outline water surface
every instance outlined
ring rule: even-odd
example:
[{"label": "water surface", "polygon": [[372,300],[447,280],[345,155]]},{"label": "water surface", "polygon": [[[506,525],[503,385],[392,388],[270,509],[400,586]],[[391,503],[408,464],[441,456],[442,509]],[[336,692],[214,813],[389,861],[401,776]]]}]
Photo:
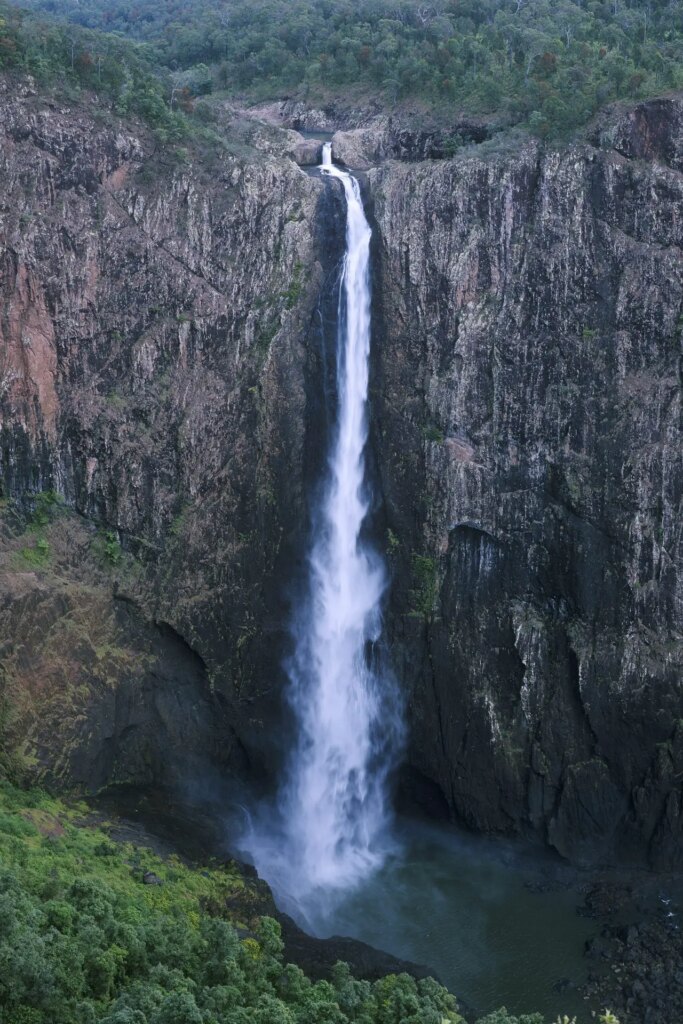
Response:
[{"label": "water surface", "polygon": [[[464,837],[447,829],[403,823],[398,831],[400,844],[381,869],[341,902],[299,920],[301,924],[319,936],[343,935],[360,939],[393,954],[432,967],[441,981],[467,1004],[482,1014],[503,1005],[515,1013],[539,1011],[555,1022],[558,1013],[579,1014],[579,1020],[589,1021],[590,1011],[574,987],[585,980],[584,944],[596,932],[596,923],[578,915],[580,875],[551,858],[533,856],[519,846]],[[566,983],[561,993],[554,986]]]}]

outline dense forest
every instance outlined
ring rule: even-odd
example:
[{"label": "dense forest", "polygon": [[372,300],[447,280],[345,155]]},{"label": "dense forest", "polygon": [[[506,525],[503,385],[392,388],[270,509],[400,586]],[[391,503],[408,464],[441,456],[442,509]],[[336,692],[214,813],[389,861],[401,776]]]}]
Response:
[{"label": "dense forest", "polygon": [[[59,60],[67,76],[81,75],[91,87],[98,87],[104,73],[120,75],[140,61],[170,76],[164,95],[169,106],[175,106],[182,91],[186,106],[192,96],[214,91],[265,99],[296,95],[316,101],[342,94],[360,102],[380,95],[386,102],[425,105],[447,119],[463,113],[490,118],[502,124],[522,124],[541,137],[561,136],[583,124],[606,103],[623,98],[640,98],[683,86],[683,22],[677,0],[369,0],[252,0],[248,3],[214,0],[21,0],[17,5],[40,15],[83,27],[80,39],[69,29],[60,45],[54,29],[30,30],[24,61],[33,70]],[[124,36],[137,41],[122,64],[119,50]],[[0,39],[3,63],[11,63],[17,54]]]},{"label": "dense forest", "polygon": [[[353,979],[347,965],[339,962],[330,981],[312,982],[299,967],[284,963],[279,923],[263,916],[238,934],[234,908],[244,883],[233,866],[192,867],[173,857],[163,860],[144,847],[113,841],[101,827],[87,823],[88,807],[64,804],[36,790],[23,792],[0,780],[0,1024],[196,1024],[449,1024],[464,1024],[454,997],[431,978],[417,982],[407,975],[390,975],[374,983]],[[540,1015],[509,1016],[503,1009],[487,1016],[479,1024],[544,1024]]]},{"label": "dense forest", "polygon": [[25,72],[31,74],[42,87],[56,86],[68,94],[85,88],[112,101],[117,115],[138,115],[157,129],[161,141],[177,141],[187,134],[187,124],[182,107],[188,107],[186,91],[175,104],[170,102],[172,83],[149,53],[121,37],[62,25],[29,16],[0,2],[0,68],[9,72]]}]

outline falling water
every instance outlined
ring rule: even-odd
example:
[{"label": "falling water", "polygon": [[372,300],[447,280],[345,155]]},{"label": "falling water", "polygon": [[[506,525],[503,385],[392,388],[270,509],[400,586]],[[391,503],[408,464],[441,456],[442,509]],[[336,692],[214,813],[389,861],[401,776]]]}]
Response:
[{"label": "falling water", "polygon": [[325,897],[349,890],[381,864],[385,857],[388,814],[385,796],[386,776],[401,735],[397,696],[390,676],[382,669],[379,648],[381,599],[387,582],[382,560],[360,535],[370,506],[364,452],[367,436],[367,403],[370,344],[370,231],[356,178],[332,165],[330,144],[323,146],[322,171],[342,183],[346,205],[346,243],[338,306],[338,351],[337,362],[338,418],[330,450],[324,495],[312,542],[307,599],[294,624],[295,651],[289,667],[290,696],[299,734],[285,783],[280,792],[281,835],[251,845],[256,865],[283,901],[306,916],[306,909]]}]

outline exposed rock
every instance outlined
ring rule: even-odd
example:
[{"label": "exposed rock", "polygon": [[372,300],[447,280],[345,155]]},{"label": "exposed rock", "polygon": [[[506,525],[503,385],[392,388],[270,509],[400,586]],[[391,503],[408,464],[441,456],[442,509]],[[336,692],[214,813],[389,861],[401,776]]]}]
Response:
[{"label": "exposed rock", "polygon": [[376,224],[376,329],[373,437],[388,526],[394,538],[394,582],[389,629],[396,667],[410,696],[411,762],[417,772],[438,783],[457,818],[484,831],[538,833],[572,860],[648,858],[655,866],[680,866],[683,842],[680,774],[683,770],[683,693],[681,503],[683,484],[680,357],[683,293],[683,175],[683,101],[671,98],[612,113],[599,124],[595,141],[555,152],[531,142],[513,152],[486,148],[451,161],[425,164],[387,163],[366,176]]},{"label": "exposed rock", "polygon": [[[280,101],[240,110],[239,114],[271,126],[300,131],[333,133],[333,158],[355,170],[366,170],[386,159],[410,161],[445,158],[464,145],[483,142],[503,127],[489,119],[460,116],[453,117],[451,112],[430,113],[397,107],[388,115],[377,103],[360,107],[335,100],[323,110],[309,107],[301,101]],[[292,152],[293,158],[299,162],[296,147]]]},{"label": "exposed rock", "polygon": [[[245,770],[245,758],[220,695],[212,690],[206,666],[169,625],[147,621],[134,604],[116,597],[112,584],[139,570],[134,563],[111,569],[101,565],[101,537],[65,512],[42,530],[39,542],[34,531],[8,536],[5,516],[0,523],[0,705],[11,710],[0,725],[0,744],[16,773],[38,783],[91,791],[111,783],[181,784],[212,769],[234,774]],[[46,564],[33,567],[27,560],[35,551],[45,551]]]},{"label": "exposed rock", "polygon": [[316,140],[311,139],[307,140],[303,139],[297,143],[293,150],[293,158],[298,165],[303,166],[313,166],[321,163],[322,151],[322,143]]},{"label": "exposed rock", "polygon": [[603,929],[601,935],[592,942],[587,954],[602,963],[602,969],[592,975],[583,991],[592,1002],[610,1006],[619,1019],[647,1024],[666,1024],[680,1020],[683,1013],[683,942],[680,931],[679,915],[672,913],[671,917],[652,918],[637,926],[606,925]]},{"label": "exposed rock", "polygon": [[341,128],[354,128],[369,124],[382,112],[380,104],[365,107],[354,105],[346,106],[336,101],[329,104],[323,109],[309,106],[302,101],[296,100],[283,100],[249,107],[242,113],[272,125],[290,128],[300,131],[323,132],[333,132]]},{"label": "exposed rock", "polygon": [[356,170],[366,170],[386,159],[388,147],[388,134],[387,119],[382,119],[378,125],[368,128],[359,128],[346,131],[337,131],[334,135],[332,141],[332,155],[334,160]]},{"label": "exposed rock", "polygon": [[142,880],[143,884],[148,885],[159,886],[163,885],[163,881],[154,872],[150,871],[146,871],[143,873]]},{"label": "exposed rock", "polygon": [[[294,579],[307,527],[307,495],[325,446],[325,346],[330,336],[321,295],[339,254],[339,191],[305,175],[284,156],[246,150],[240,137],[234,150],[163,152],[147,130],[75,104],[57,107],[32,96],[18,98],[0,81],[0,259],[4,267],[0,324],[0,497],[7,499],[52,489],[88,521],[104,525],[137,561],[138,571],[119,583],[119,602],[100,594],[103,617],[140,616],[163,646],[155,621],[170,630],[165,670],[145,675],[140,664],[103,693],[96,727],[85,716],[79,765],[66,758],[50,766],[56,774],[95,788],[124,771],[125,778],[150,777],[144,757],[133,756],[130,713],[146,716],[141,676],[150,681],[149,699],[166,723],[158,735],[169,751],[183,752],[187,714],[180,702],[182,657],[189,659],[187,685],[200,676],[224,701],[224,750],[217,763],[231,762],[233,729],[243,737],[255,774],[279,753],[264,723],[279,708],[288,595],[282,581]],[[61,621],[63,605],[83,606],[82,598],[39,571],[22,579],[5,563],[6,635],[17,641],[20,620],[38,637]],[[47,639],[40,671],[47,673],[48,688],[58,690],[59,667],[50,662]],[[207,719],[206,755],[215,753]]]},{"label": "exposed rock", "polygon": [[[372,165],[364,185],[375,226],[375,342],[372,388],[372,443],[395,577],[387,623],[394,666],[409,696],[413,792],[442,793],[449,812],[477,830],[536,834],[572,860],[629,859],[676,867],[683,852],[683,658],[681,648],[681,313],[683,302],[683,103],[673,97],[603,115],[588,141],[561,150],[492,141],[450,160],[447,129],[370,111],[332,123],[304,111],[277,114],[294,128],[346,131],[335,137],[336,159]],[[95,786],[116,777],[158,779],[167,767],[147,738],[157,728],[168,751],[184,750],[184,709],[199,707],[191,747],[205,728],[209,754],[224,771],[273,778],[286,737],[281,704],[286,627],[301,571],[311,486],[322,462],[335,397],[332,388],[336,272],[342,241],[338,183],[307,176],[287,157],[301,140],[264,125],[226,151],[167,153],[143,127],[6,88],[0,95],[1,250],[0,453],[4,499],[54,488],[83,519],[111,530],[139,568],[98,591],[100,617],[163,671],[141,664],[99,687],[91,643],[83,692],[90,695],[61,762],[35,722],[30,735],[46,772]],[[40,567],[21,573],[8,563],[3,592],[4,635],[43,637],[85,598]],[[54,695],[59,671],[43,646],[28,661],[27,694],[45,670]],[[182,677],[171,668],[170,652],[181,652]],[[490,127],[471,125],[476,142]]]},{"label": "exposed rock", "polygon": [[481,123],[461,120],[447,126],[418,124],[414,118],[384,116],[375,117],[369,125],[335,132],[332,142],[332,151],[334,159],[354,169],[362,171],[389,159],[411,162],[445,158],[452,155],[465,144],[479,143],[489,138],[492,132],[491,127]]}]

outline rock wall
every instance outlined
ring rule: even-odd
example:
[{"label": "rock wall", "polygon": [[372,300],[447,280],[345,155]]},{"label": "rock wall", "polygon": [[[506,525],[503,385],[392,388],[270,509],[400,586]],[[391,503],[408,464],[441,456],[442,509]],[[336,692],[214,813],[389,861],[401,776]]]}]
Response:
[{"label": "rock wall", "polygon": [[210,686],[206,665],[168,624],[148,621],[134,604],[118,596],[113,582],[135,566],[131,559],[115,568],[103,556],[102,538],[87,524],[59,504],[37,534],[35,523],[27,532],[17,528],[16,516],[6,507],[0,521],[0,770],[45,784],[91,792],[111,783],[164,787],[181,786],[216,772],[235,773],[248,767],[224,698]]},{"label": "rock wall", "polygon": [[[225,148],[200,138],[179,151],[160,146],[144,126],[124,124],[96,105],[51,102],[6,82],[0,95],[0,261],[0,498],[18,500],[31,493],[53,490],[64,496],[68,508],[109,531],[136,560],[139,570],[114,583],[149,623],[166,622],[199,659],[229,708],[231,722],[251,753],[249,769],[258,774],[278,741],[263,724],[280,702],[282,653],[288,617],[288,580],[295,575],[307,525],[308,478],[315,473],[324,445],[324,355],[327,336],[325,290],[338,256],[339,205],[332,192],[285,157],[271,155],[272,131],[265,152],[250,148],[224,124]],[[17,565],[6,558],[5,572]]]},{"label": "rock wall", "polygon": [[416,780],[436,782],[453,815],[477,830],[537,834],[573,860],[643,859],[672,868],[683,854],[683,694],[681,502],[683,479],[681,416],[681,340],[683,329],[683,102],[669,98],[605,117],[590,141],[555,151],[531,142],[511,153],[489,144],[450,162],[382,165],[367,176],[376,225],[377,310],[374,394],[374,440],[395,577],[390,614],[390,643],[410,700],[411,762]]},{"label": "rock wall", "polygon": [[[493,139],[447,160],[416,160],[407,135],[387,150],[384,120],[336,138],[338,147],[406,157],[369,169],[364,185],[374,225],[375,348],[372,381],[372,454],[382,503],[378,512],[394,577],[386,624],[391,656],[410,701],[409,789],[439,794],[449,814],[476,830],[537,835],[571,860],[632,860],[673,867],[683,852],[683,706],[681,632],[681,345],[683,290],[683,103],[672,97],[605,115],[591,138],[560,150]],[[333,411],[334,290],[342,241],[339,193],[294,166],[291,134],[262,126],[249,149],[225,116],[225,148],[200,136],[182,152],[162,148],[143,126],[123,124],[96,105],[56,103],[6,85],[0,93],[0,260],[0,497],[21,507],[29,494],[55,490],[89,533],[94,558],[104,535],[123,549],[96,590],[117,649],[126,614],[137,671],[102,675],[89,653],[80,686],[96,697],[73,720],[72,753],[84,733],[83,755],[63,761],[33,723],[33,755],[65,781],[97,786],[118,776],[121,757],[98,759],[99,723],[116,718],[112,741],[147,782],[168,770],[159,750],[181,746],[183,733],[171,728],[165,690],[178,695],[181,718],[195,708],[192,750],[206,727],[208,759],[222,770],[272,781],[286,740],[281,698],[289,605],[301,577],[308,513]],[[3,543],[2,620],[11,635],[1,654],[30,690],[38,676],[60,693],[59,660],[41,640],[39,659],[21,660],[19,649],[33,628],[49,632],[83,604],[77,554],[52,542],[28,557],[12,529]],[[142,697],[126,697],[137,678]]]}]

